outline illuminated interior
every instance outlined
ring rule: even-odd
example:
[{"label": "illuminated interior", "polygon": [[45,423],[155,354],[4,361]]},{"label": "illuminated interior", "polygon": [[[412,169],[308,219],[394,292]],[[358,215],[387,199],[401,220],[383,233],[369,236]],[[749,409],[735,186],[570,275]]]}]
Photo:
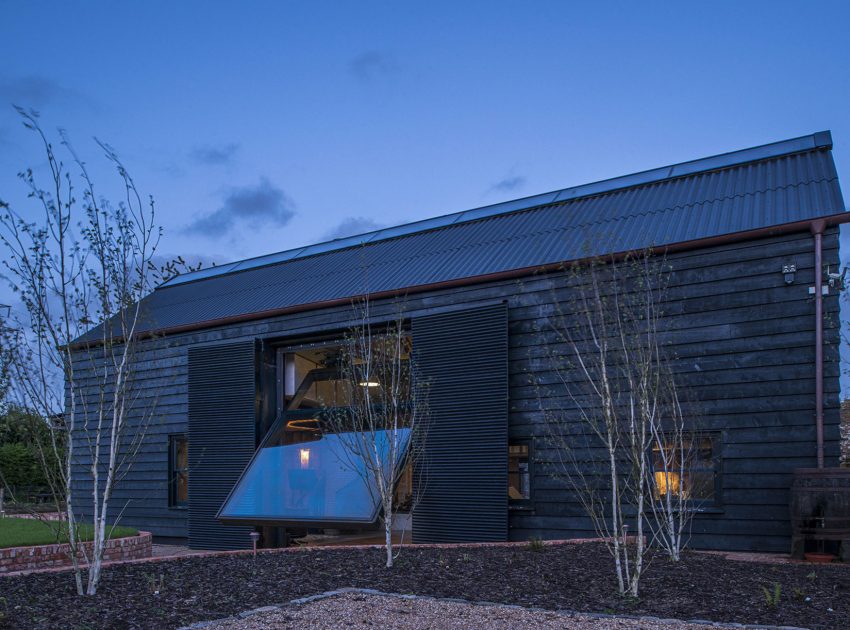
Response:
[{"label": "illuminated interior", "polygon": [[[375,432],[373,436],[348,430],[328,421],[330,414],[344,412],[349,404],[347,383],[341,381],[339,358],[334,346],[322,346],[285,354],[282,360],[279,397],[283,402],[277,419],[221,509],[217,518],[227,521],[285,524],[363,524],[375,522],[379,515],[380,498],[365,462],[352,455],[351,441],[368,439],[381,458],[383,470],[391,470],[389,459],[394,453],[397,479],[396,505],[404,506],[412,489],[411,473],[405,462],[410,436],[409,429]],[[374,376],[354,381],[361,387],[378,388],[382,384]],[[394,436],[399,442],[392,444]]]},{"label": "illuminated interior", "polygon": [[672,440],[661,446],[657,444],[653,447],[654,494],[656,501],[668,496],[689,500],[708,502],[716,500],[716,478],[717,474],[716,441],[711,435],[677,444]]}]

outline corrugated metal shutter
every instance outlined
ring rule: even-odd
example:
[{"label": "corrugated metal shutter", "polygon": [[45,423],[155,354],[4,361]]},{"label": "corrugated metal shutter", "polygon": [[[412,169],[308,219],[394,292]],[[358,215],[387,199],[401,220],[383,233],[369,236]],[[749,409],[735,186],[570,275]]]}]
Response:
[{"label": "corrugated metal shutter", "polygon": [[490,306],[414,319],[412,323],[414,352],[417,362],[417,375],[428,382],[429,427],[417,472],[420,495],[413,518],[413,542],[505,541],[508,535],[507,468],[508,416],[507,307],[503,304]]},{"label": "corrugated metal shutter", "polygon": [[256,442],[256,401],[255,344],[251,341],[189,349],[189,547],[195,549],[237,549],[251,547],[250,527],[225,526],[215,519],[218,510],[254,453]]}]

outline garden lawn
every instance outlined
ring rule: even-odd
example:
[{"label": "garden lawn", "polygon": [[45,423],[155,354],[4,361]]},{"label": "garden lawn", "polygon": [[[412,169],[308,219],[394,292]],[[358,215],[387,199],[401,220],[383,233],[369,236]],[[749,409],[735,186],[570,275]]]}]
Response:
[{"label": "garden lawn", "polygon": [[[68,542],[67,527],[62,523],[62,530],[57,538],[56,528],[60,526],[59,522],[46,523],[41,520],[10,517],[0,518],[0,548],[41,545]],[[138,535],[138,530],[130,527],[122,527],[118,526],[107,532],[110,538],[118,538]],[[79,530],[79,536],[82,541],[90,541],[93,537],[93,525],[81,524]]]}]

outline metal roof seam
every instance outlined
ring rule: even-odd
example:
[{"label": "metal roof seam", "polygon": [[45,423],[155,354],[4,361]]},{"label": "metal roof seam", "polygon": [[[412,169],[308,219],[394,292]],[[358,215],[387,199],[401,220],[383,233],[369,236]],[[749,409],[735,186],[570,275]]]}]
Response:
[{"label": "metal roof seam", "polygon": [[[213,274],[206,270],[184,274],[168,280],[160,286],[173,286],[206,278],[280,263],[302,257],[306,250],[317,249],[316,254],[343,249],[365,243],[376,243],[383,240],[379,236],[393,231],[403,230],[399,235],[407,235],[466,222],[465,217],[470,216],[472,220],[512,213],[509,207],[521,202],[540,201],[531,206],[525,205],[515,210],[530,209],[554,202],[566,201],[683,178],[737,168],[743,165],[768,161],[800,154],[831,149],[831,134],[827,131],[676,164],[523,198],[459,212],[363,234],[268,255],[230,263],[235,268]],[[418,225],[422,226],[421,230],[411,229]],[[327,247],[336,243],[336,247]]]},{"label": "metal roof seam", "polygon": [[[568,233],[572,230],[608,224],[613,229],[619,227],[623,219],[635,219],[671,213],[687,208],[698,209],[703,206],[725,201],[720,199],[702,201],[673,208],[637,213],[618,219],[583,223],[520,234],[505,238],[467,244],[459,247],[419,254],[409,257],[369,263],[365,268],[373,271],[382,268],[397,266],[402,261],[408,264],[428,258],[444,259],[449,253],[467,251],[500,243],[504,244],[517,241],[537,238],[546,234]],[[281,285],[276,281],[271,281],[265,284],[253,286],[217,294],[217,298],[230,297],[265,289]],[[310,276],[311,285],[325,279],[346,275],[348,269],[337,269]],[[171,303],[170,306],[191,304],[208,300],[210,296],[203,296]],[[653,248],[664,244],[660,242],[653,242],[647,246]],[[559,261],[552,260],[540,263],[542,265],[554,263]],[[714,223],[720,222],[718,216]],[[449,264],[444,260],[442,264]]]},{"label": "metal roof seam", "polygon": [[[237,271],[160,288],[145,298],[146,318],[139,331],[171,331],[203,327],[204,323],[257,318],[267,313],[341,303],[364,292],[380,296],[430,286],[450,286],[505,274],[522,273],[569,261],[644,249],[648,246],[670,248],[698,243],[721,243],[723,238],[746,234],[753,238],[795,230],[808,232],[808,221],[826,217],[832,224],[849,221],[831,152],[816,149],[709,172],[652,182],[613,191],[551,201],[552,195],[534,196],[535,207],[504,204],[512,210],[493,214],[487,209],[460,213],[443,226],[427,221],[417,225],[430,227],[414,233],[391,229],[381,232],[382,238],[366,243],[368,236],[357,240],[361,245],[330,249],[322,245],[295,250],[302,255],[272,264],[232,263],[226,267]],[[97,328],[78,339],[97,339]]]},{"label": "metal roof seam", "polygon": [[[625,213],[612,217],[577,223],[501,238],[464,244],[459,246],[405,257],[406,263],[436,255],[440,255],[498,243],[505,243],[518,239],[571,230],[616,223],[625,220],[648,217],[689,208],[772,192],[776,192],[800,186],[822,183],[828,183],[837,179],[833,177],[794,183],[721,197],[696,200],[689,203],[678,204],[652,210]],[[507,217],[555,208],[566,208],[579,200],[568,200],[501,215],[486,217],[462,223],[466,225],[488,221],[495,221]],[[376,242],[334,250],[333,253],[361,248],[364,252]],[[398,263],[402,259],[395,259],[376,263],[369,263],[368,267],[379,267]],[[313,278],[318,279],[338,275],[338,271],[333,270],[317,274]],[[379,242],[384,243],[411,237],[425,232],[399,236]],[[448,230],[460,224],[455,224],[432,229],[426,232],[435,232]],[[604,193],[580,199],[584,200],[603,197],[612,193]],[[324,252],[298,259],[305,260],[333,252]],[[175,288],[179,285],[160,287],[155,291],[164,291]],[[234,291],[222,295],[234,295],[244,291]],[[268,266],[276,266],[290,261],[284,261]],[[272,282],[264,286],[273,286],[278,283]],[[245,290],[253,290],[258,287],[253,287]],[[195,300],[189,300],[184,303],[190,303]],[[229,274],[238,270],[234,269]]]}]

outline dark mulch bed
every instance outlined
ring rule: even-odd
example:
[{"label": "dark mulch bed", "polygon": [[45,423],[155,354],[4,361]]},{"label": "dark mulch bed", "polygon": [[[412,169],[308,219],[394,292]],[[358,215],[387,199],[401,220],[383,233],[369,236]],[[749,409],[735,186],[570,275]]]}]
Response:
[{"label": "dark mulch bed", "polygon": [[[690,553],[679,563],[671,563],[660,557],[654,559],[644,579],[640,601],[631,601],[617,596],[610,555],[599,544],[587,544],[548,546],[540,552],[524,547],[499,547],[439,549],[405,548],[391,571],[382,566],[382,550],[316,549],[285,553],[262,553],[257,556],[191,557],[157,563],[119,565],[106,569],[99,595],[91,598],[76,597],[70,573],[40,574],[14,578],[0,578],[0,598],[5,598],[6,624],[16,628],[168,628],[227,616],[244,610],[343,587],[366,587],[387,591],[508,603],[556,609],[825,628],[850,627],[850,566],[823,566],[732,561],[713,555]],[[773,590],[776,583],[781,584],[781,601],[775,608],[767,605],[762,587]],[[154,596],[161,575],[162,593]]]}]

